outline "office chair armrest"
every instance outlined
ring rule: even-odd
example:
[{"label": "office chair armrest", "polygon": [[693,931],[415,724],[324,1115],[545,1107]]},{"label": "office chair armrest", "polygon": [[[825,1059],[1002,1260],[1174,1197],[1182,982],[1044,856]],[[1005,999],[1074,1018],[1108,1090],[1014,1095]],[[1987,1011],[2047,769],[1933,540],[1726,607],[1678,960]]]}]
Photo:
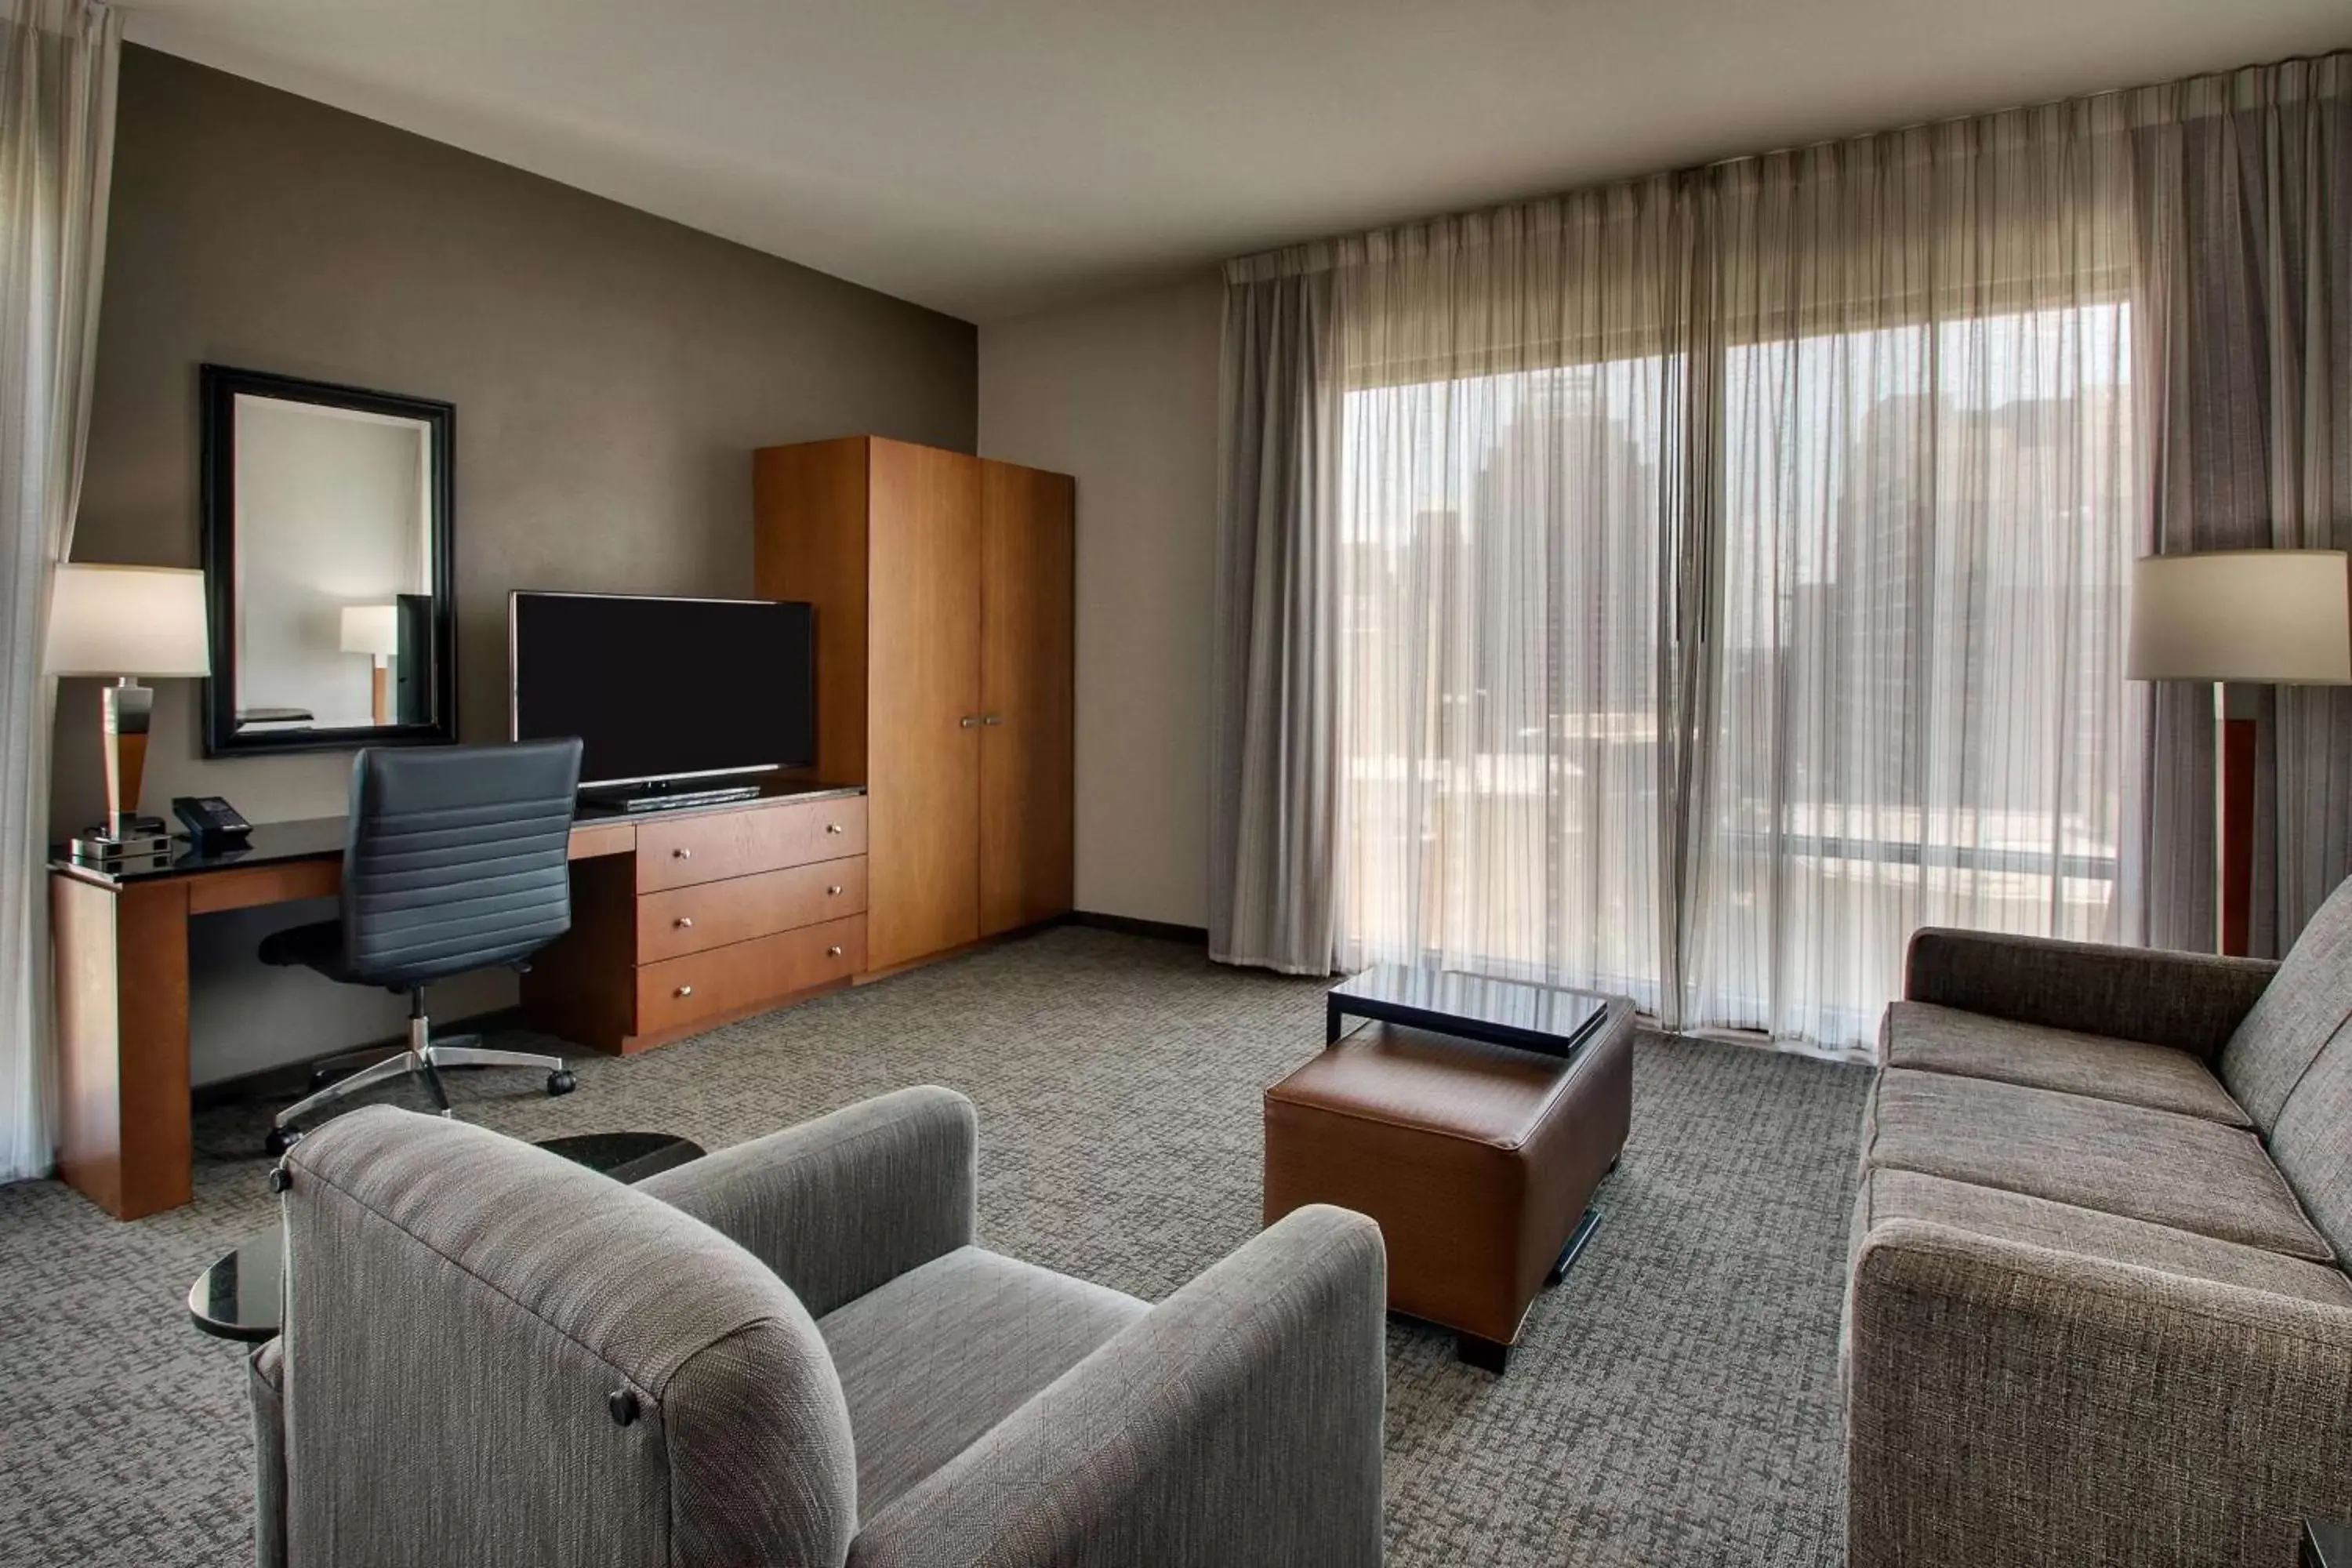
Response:
[{"label": "office chair armrest", "polygon": [[877,1097],[654,1175],[637,1187],[718,1229],[760,1258],[794,1290],[812,1315],[821,1317],[920,1264],[972,1242],[976,1213],[975,1113],[970,1100],[946,1089],[921,1086]]},{"label": "office chair armrest", "polygon": [[1385,1350],[1385,1256],[1378,1227],[1365,1216],[1323,1205],[1297,1209],[1135,1321],[866,1524],[852,1545],[852,1568],[931,1568],[947,1563],[1013,1568],[1150,1563],[1193,1568],[1236,1563],[1374,1568],[1381,1562]]}]

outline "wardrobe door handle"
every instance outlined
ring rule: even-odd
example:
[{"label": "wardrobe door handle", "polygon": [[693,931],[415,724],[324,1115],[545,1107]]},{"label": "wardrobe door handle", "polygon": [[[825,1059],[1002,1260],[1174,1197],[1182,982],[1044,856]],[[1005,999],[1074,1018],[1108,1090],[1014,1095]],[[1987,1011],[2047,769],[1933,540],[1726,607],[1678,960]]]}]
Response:
[{"label": "wardrobe door handle", "polygon": [[1003,721],[1001,715],[992,713],[983,716],[982,722],[985,726],[993,727],[1002,725]]},{"label": "wardrobe door handle", "polygon": [[692,996],[694,989],[690,984],[677,988],[676,995],[684,998]]},{"label": "wardrobe door handle", "polygon": [[966,729],[977,727],[983,721],[979,716],[967,715],[961,718],[959,721],[961,727]]}]

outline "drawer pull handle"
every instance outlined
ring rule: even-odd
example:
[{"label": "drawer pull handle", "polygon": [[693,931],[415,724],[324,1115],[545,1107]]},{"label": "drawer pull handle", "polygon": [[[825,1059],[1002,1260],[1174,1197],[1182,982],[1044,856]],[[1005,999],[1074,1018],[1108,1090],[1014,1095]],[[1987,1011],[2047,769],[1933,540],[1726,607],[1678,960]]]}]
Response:
[{"label": "drawer pull handle", "polygon": [[826,952],[828,957],[837,957],[842,956],[844,949],[839,945],[832,945],[827,948]]},{"label": "drawer pull handle", "polygon": [[690,859],[693,854],[689,847],[680,847],[673,849],[673,858],[680,860]]},{"label": "drawer pull handle", "polygon": [[690,984],[677,986],[676,994],[680,998],[690,997],[693,994],[694,987]]},{"label": "drawer pull handle", "polygon": [[979,727],[982,721],[980,716],[973,715],[961,717],[959,721],[961,728],[968,729]]},{"label": "drawer pull handle", "polygon": [[682,930],[692,930],[695,923],[691,917],[682,916],[677,919],[674,923],[677,928]]},{"label": "drawer pull handle", "polygon": [[991,727],[1000,726],[1003,721],[1001,715],[992,713],[983,716],[982,722],[984,726]]},{"label": "drawer pull handle", "polygon": [[840,824],[827,823],[825,832],[829,835],[839,836],[845,831]]},{"label": "drawer pull handle", "polygon": [[843,885],[835,884],[827,886],[826,892],[828,896],[839,896],[844,890]]}]

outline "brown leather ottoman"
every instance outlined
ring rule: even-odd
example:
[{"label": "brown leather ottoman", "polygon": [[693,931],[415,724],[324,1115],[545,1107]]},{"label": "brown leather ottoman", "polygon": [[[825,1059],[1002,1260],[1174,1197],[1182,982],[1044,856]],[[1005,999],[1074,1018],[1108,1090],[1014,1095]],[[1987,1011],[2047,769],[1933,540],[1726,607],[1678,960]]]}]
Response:
[{"label": "brown leather ottoman", "polygon": [[1338,1205],[1372,1216],[1381,1226],[1387,1250],[1391,1309],[1455,1330],[1462,1359],[1500,1373],[1529,1305],[1544,1284],[1556,1282],[1591,1227],[1585,1222],[1590,1197],[1617,1161],[1630,1129],[1633,1004],[1619,997],[1601,1024],[1565,1059],[1375,1021],[1359,1028],[1265,1092],[1265,1223],[1311,1202]]}]

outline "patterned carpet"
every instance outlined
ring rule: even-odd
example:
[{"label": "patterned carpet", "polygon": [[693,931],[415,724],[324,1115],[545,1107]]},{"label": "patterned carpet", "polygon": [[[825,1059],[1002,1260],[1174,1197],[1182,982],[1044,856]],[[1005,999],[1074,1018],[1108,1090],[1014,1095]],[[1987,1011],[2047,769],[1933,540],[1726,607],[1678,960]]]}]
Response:
[{"label": "patterned carpet", "polygon": [[[1843,1560],[1835,1354],[1843,1232],[1865,1076],[1853,1068],[1732,1046],[1645,1037],[1638,1047],[1633,1143],[1598,1200],[1605,1220],[1568,1282],[1538,1301],[1506,1379],[1458,1365],[1448,1336],[1401,1322],[1391,1331],[1387,1523],[1392,1564],[1667,1564],[1824,1568]],[[524,1074],[481,1074],[457,1087],[461,1115],[524,1137],[636,1127],[673,1129],[716,1148],[889,1088],[931,1080],[961,1089],[981,1107],[982,1239],[990,1246],[1154,1300],[1253,1234],[1258,1208],[1260,1092],[1320,1043],[1318,984],[1218,968],[1177,945],[1071,927],[729,1027],[633,1060],[586,1059],[576,1096],[551,1102]],[[118,1225],[52,1181],[0,1188],[0,1385],[9,1390],[0,1458],[0,1563],[226,1564],[250,1562],[249,1457],[238,1350],[190,1329],[182,1308],[188,1281],[215,1255],[271,1219],[257,1107],[201,1115],[195,1204],[135,1225]]]}]

